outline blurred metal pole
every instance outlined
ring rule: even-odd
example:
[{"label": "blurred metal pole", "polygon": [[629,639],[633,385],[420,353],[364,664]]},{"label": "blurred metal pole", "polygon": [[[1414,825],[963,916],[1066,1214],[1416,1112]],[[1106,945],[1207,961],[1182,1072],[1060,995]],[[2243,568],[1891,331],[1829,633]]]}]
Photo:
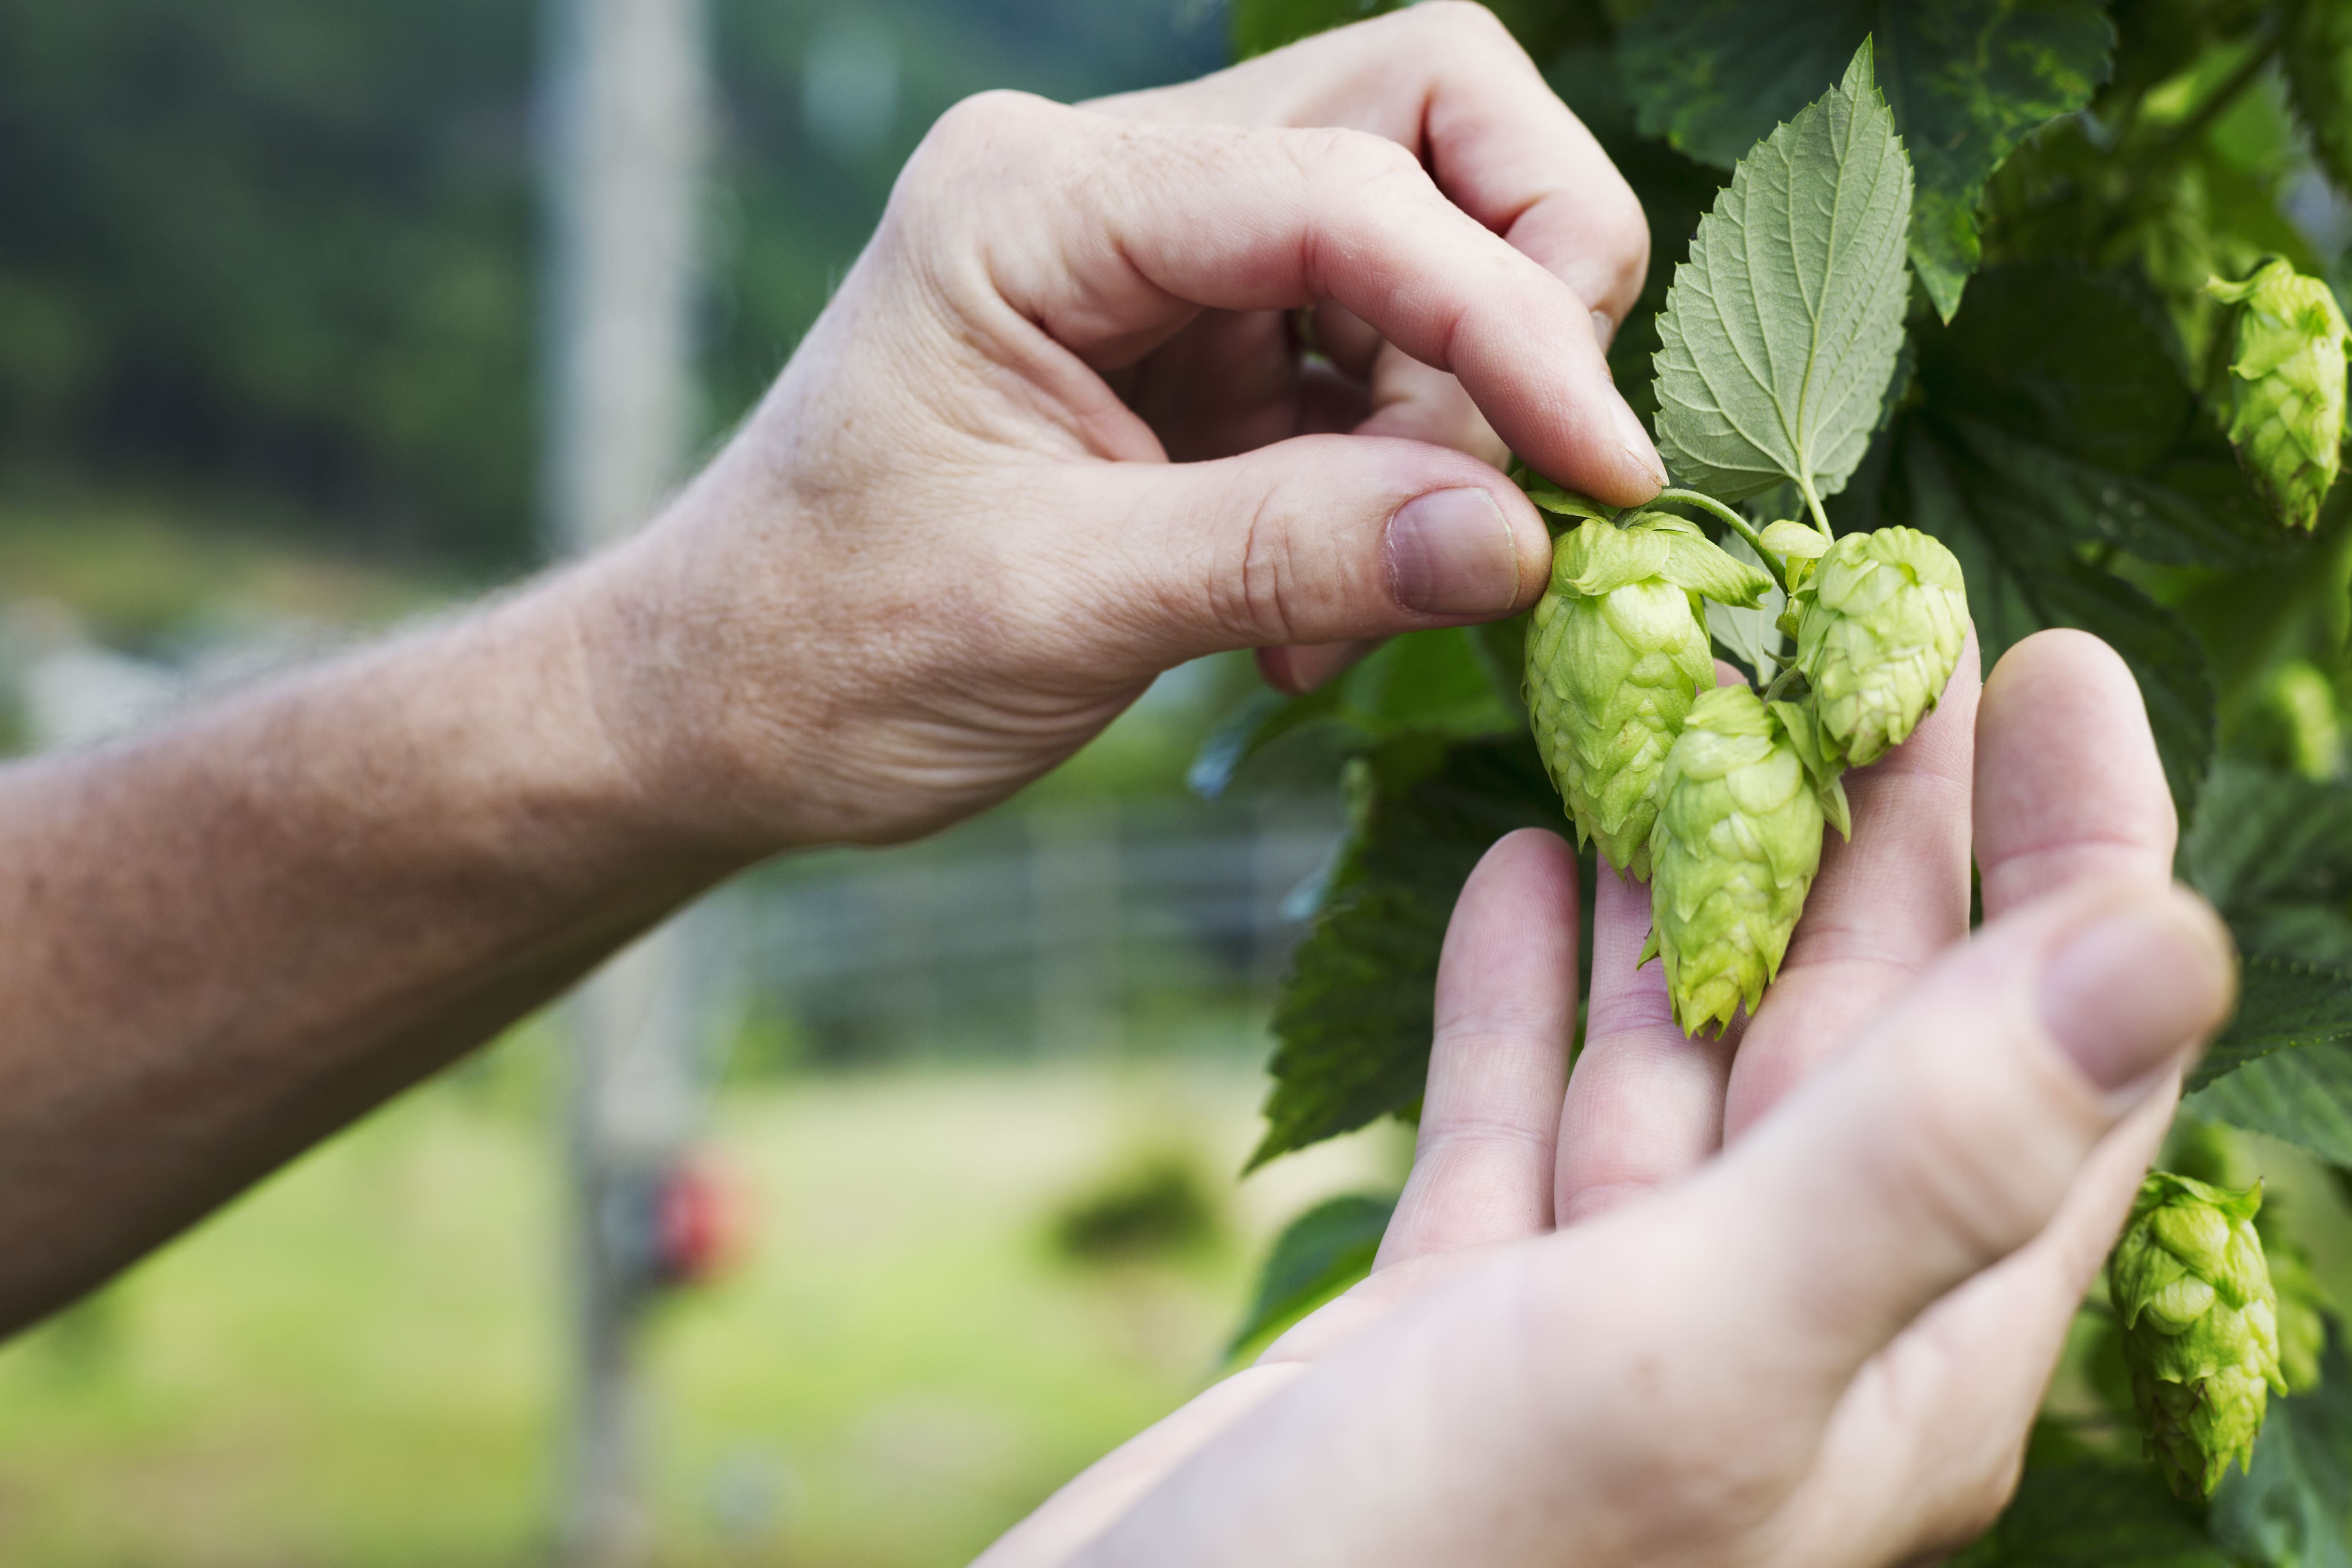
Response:
[{"label": "blurred metal pole", "polygon": [[[681,473],[694,416],[693,322],[698,275],[697,212],[707,89],[702,0],[545,0],[541,141],[547,215],[543,487],[551,546],[569,553],[606,545],[650,518]],[[560,1524],[562,1562],[607,1568],[645,1562],[650,1548],[644,1486],[643,1401],[632,1349],[651,1283],[643,1255],[649,1194],[696,1130],[699,1100],[674,926],[645,938],[586,984],[570,1007],[574,1058],[569,1149],[576,1217],[577,1386]]]}]

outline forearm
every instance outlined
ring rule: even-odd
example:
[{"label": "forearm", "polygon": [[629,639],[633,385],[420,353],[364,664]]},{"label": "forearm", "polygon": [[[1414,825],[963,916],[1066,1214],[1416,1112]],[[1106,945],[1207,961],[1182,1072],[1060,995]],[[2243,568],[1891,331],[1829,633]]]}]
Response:
[{"label": "forearm", "polygon": [[38,761],[0,773],[0,1330],[21,1325],[78,1294],[329,1131],[484,1040],[738,862],[724,850],[687,843],[649,803],[597,717],[591,625],[576,580],[558,580],[456,625],[410,637],[255,693],[144,740],[102,752]]}]

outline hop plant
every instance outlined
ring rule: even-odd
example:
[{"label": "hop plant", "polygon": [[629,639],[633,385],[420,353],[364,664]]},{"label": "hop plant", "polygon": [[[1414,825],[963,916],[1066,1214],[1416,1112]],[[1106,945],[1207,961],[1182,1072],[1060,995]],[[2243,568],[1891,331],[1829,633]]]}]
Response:
[{"label": "hop plant", "polygon": [[1908,527],[1893,527],[1837,539],[1798,587],[1797,664],[1811,684],[1828,755],[1832,762],[1865,766],[1907,738],[1921,718],[1934,708],[1960,655],[1969,623],[1964,578],[1958,563],[1939,541]]},{"label": "hop plant", "polygon": [[1743,1005],[1752,1010],[1778,970],[1819,864],[1825,820],[1845,820],[1844,799],[1832,773],[1821,769],[1808,715],[1790,703],[1766,704],[1746,686],[1725,686],[1700,696],[1667,755],[1661,783],[1661,807],[1652,842],[1654,925],[1641,959],[1661,958],[1679,1025],[1688,1036],[1708,1022],[1723,1027]]},{"label": "hop plant", "polygon": [[2123,1325],[2123,1350],[2149,1450],[2177,1493],[2188,1498],[2208,1496],[2231,1462],[2247,1463],[2266,1412],[2268,1392],[2287,1393],[2280,1364],[2276,1297],[2253,1216],[2262,1205],[2261,1184],[2237,1192],[2158,1170],[2147,1175],[2109,1265],[2110,1292]]},{"label": "hop plant", "polygon": [[1524,689],[1539,752],[1571,816],[1580,843],[1594,839],[1610,863],[1640,879],[1650,875],[1649,838],[1657,815],[1657,786],[1666,754],[1699,692],[1714,683],[1713,662],[1699,594],[1751,605],[1771,585],[1768,576],[1724,553],[1690,523],[1660,512],[1644,512],[1623,525],[1591,517],[1556,542],[1551,584],[1533,612],[1527,649]]},{"label": "hop plant", "polygon": [[2300,275],[2284,259],[2273,258],[2241,283],[2210,279],[2205,291],[2222,302],[2240,306],[2235,318],[2228,434],[2243,468],[2279,518],[2290,525],[2310,530],[2339,468],[2347,408],[2347,322],[2332,292],[2323,280]]}]

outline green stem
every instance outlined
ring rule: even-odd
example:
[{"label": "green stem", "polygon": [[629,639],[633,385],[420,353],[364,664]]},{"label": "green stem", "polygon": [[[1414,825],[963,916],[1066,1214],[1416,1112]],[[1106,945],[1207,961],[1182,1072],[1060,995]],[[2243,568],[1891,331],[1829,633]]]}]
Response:
[{"label": "green stem", "polygon": [[1809,478],[1800,478],[1797,482],[1815,527],[1825,539],[1834,542],[1835,534],[1826,516],[1824,508]]},{"label": "green stem", "polygon": [[1782,668],[1765,689],[1761,700],[1769,704],[1785,695],[1788,688],[1793,681],[1801,677],[1792,659],[1784,663]]},{"label": "green stem", "polygon": [[1661,491],[1653,502],[1677,502],[1696,507],[1713,515],[1741,536],[1755,552],[1784,595],[1788,592],[1788,584],[1779,558],[1764,546],[1759,534],[1751,523],[1735,510],[1701,492],[1677,488],[1669,488]]},{"label": "green stem", "polygon": [[2275,34],[2252,50],[2248,58],[2207,97],[2189,118],[2176,127],[2159,149],[2160,155],[2176,155],[2195,142],[2256,79],[2278,51],[2280,40]]}]

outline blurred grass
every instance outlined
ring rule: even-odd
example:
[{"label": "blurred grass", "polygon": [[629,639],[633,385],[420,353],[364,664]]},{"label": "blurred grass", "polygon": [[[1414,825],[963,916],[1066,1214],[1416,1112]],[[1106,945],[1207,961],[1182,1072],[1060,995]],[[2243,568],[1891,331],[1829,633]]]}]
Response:
[{"label": "blurred grass", "polygon": [[[960,1563],[1080,1468],[1205,1384],[1271,1233],[1315,1197],[1395,1173],[1399,1131],[1387,1128],[1280,1164],[1236,1192],[1223,1181],[1250,1145],[1261,1079],[1244,1060],[942,1068],[799,1080],[731,1089],[717,1117],[717,1156],[748,1192],[758,1239],[741,1272],[669,1304],[656,1329],[657,1509],[667,1563],[914,1565]],[[0,1561],[20,1568],[288,1568],[316,1564],[517,1565],[543,1560],[563,1389],[562,1219],[550,1132],[527,1107],[547,1102],[547,1037],[417,1094],[309,1158],[96,1300],[0,1352]],[[1072,1203],[1175,1149],[1198,1158],[1217,1210],[1210,1237],[1160,1258],[1085,1265],[1055,1247],[1054,1222]]]},{"label": "blurred grass", "polygon": [[248,516],[234,521],[207,515],[183,498],[147,499],[134,491],[87,492],[68,489],[11,493],[0,499],[0,602],[44,598],[70,607],[100,639],[121,646],[142,646],[163,638],[297,621],[354,628],[379,626],[446,602],[468,585],[447,572],[410,562],[373,561],[299,537],[287,520]]}]

